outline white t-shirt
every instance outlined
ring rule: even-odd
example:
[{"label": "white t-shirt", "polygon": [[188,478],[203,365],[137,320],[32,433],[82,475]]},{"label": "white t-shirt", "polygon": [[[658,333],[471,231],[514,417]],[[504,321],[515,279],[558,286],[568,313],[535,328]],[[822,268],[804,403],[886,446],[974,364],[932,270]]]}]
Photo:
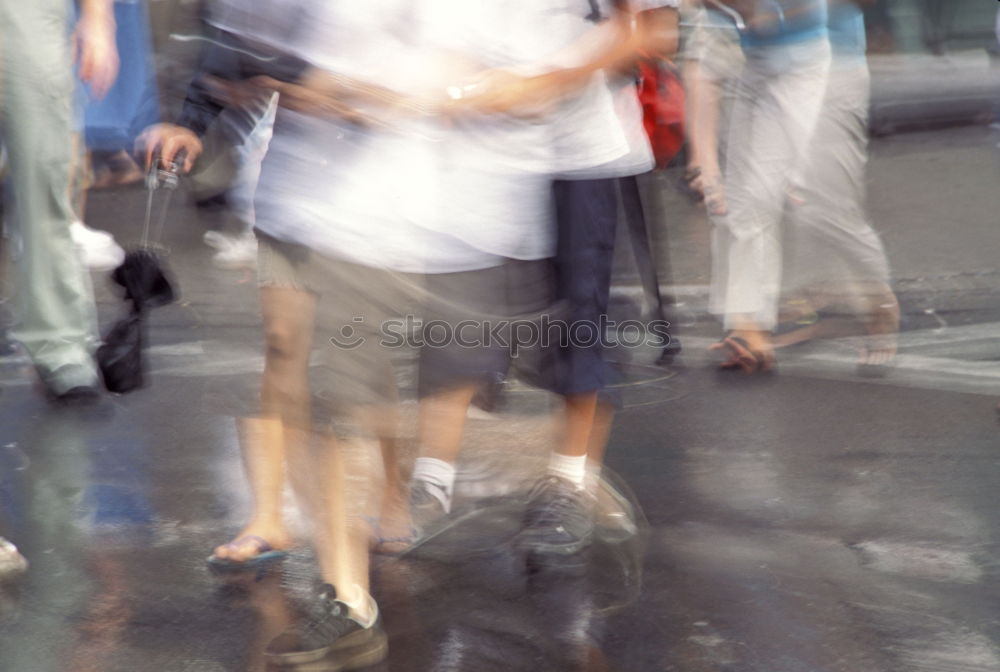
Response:
[{"label": "white t-shirt", "polygon": [[[541,259],[554,254],[549,186],[553,154],[547,127],[536,120],[493,118],[452,123],[432,118],[402,118],[389,129],[368,129],[335,120],[313,118],[284,108],[277,113],[274,136],[263,165],[256,201],[257,227],[274,237],[302,244],[329,256],[405,272],[436,273],[471,270],[498,265],[504,258]],[[538,39],[546,36],[535,6],[503,8],[487,0],[368,0],[364,2],[280,1],[309,19],[287,49],[317,67],[411,95],[443,96],[448,87],[462,84],[484,69],[527,66],[554,49]],[[256,30],[256,39],[267,39],[262,30]]]},{"label": "white t-shirt", "polygon": [[[555,253],[549,182],[561,170],[606,166],[610,161],[630,156],[630,143],[603,75],[598,75],[587,90],[559,110],[555,120],[494,117],[449,123],[436,119],[399,119],[391,129],[368,129],[335,120],[313,118],[282,107],[277,114],[274,136],[263,165],[255,203],[258,228],[275,237],[303,244],[329,256],[405,272],[440,273],[491,267],[506,258],[541,259]],[[448,87],[464,84],[484,69],[499,68],[534,71],[582,62],[608,35],[586,19],[587,0],[536,0],[530,3],[498,3],[492,0],[371,0],[352,2],[329,0],[221,0],[236,18],[219,24],[260,42],[278,45],[320,68],[412,95],[441,96]],[[637,107],[628,113],[642,131]]]},{"label": "white t-shirt", "polygon": [[[604,72],[597,72],[584,88],[564,102],[549,120],[552,131],[552,142],[555,153],[554,174],[559,177],[600,166],[628,154],[629,146],[616,112],[613,98]],[[562,48],[549,60],[553,67],[573,67],[590,61],[594,54],[608,47],[616,33],[610,23],[599,24],[590,19],[591,12],[588,0],[554,0],[550,26]],[[603,17],[610,16],[609,1],[597,0]]]},{"label": "white t-shirt", "polygon": [[[572,119],[563,119],[561,123],[579,123],[578,136],[605,133],[607,142],[624,142],[624,150],[604,161],[596,162],[597,154],[593,155],[572,168],[563,168],[558,177],[565,179],[586,179],[619,177],[644,173],[654,168],[655,160],[643,125],[642,112],[635,81],[631,76],[608,76],[602,87],[588,92],[591,97],[589,113],[592,117],[589,121],[581,116],[587,113],[582,107],[576,111],[578,116]],[[634,13],[663,8],[679,8],[679,0],[629,0],[629,10]],[[613,118],[618,130],[610,133],[605,129],[608,122],[607,113],[609,105],[614,114]],[[609,0],[597,0],[597,6],[606,17],[613,10]],[[574,155],[579,159],[584,158],[584,152],[578,152]],[[566,138],[570,141],[579,141],[578,137]],[[595,142],[593,136],[589,141],[591,145]],[[589,3],[580,2],[584,7]],[[603,99],[598,104],[597,98]]]}]

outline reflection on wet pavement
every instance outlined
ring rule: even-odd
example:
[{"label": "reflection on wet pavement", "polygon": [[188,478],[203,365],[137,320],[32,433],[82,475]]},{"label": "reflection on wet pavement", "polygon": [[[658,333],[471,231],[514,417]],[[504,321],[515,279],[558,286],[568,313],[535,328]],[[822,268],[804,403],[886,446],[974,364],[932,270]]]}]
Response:
[{"label": "reflection on wet pavement", "polygon": [[[672,378],[676,398],[657,407],[641,402],[623,412],[623,423],[612,437],[611,464],[635,492],[649,519],[648,531],[636,537],[608,532],[593,549],[583,575],[528,574],[509,542],[520,516],[517,481],[544,457],[544,444],[522,439],[543,434],[547,416],[520,412],[516,400],[504,421],[477,420],[468,440],[481,446],[463,458],[459,491],[466,502],[442,530],[401,557],[378,557],[372,579],[390,637],[389,670],[514,670],[787,670],[1000,669],[992,621],[997,545],[992,529],[996,486],[995,428],[981,396],[792,376],[737,385],[697,368]],[[5,417],[12,429],[1,452],[4,528],[32,561],[25,580],[4,592],[0,636],[5,670],[31,672],[67,670],[264,670],[263,647],[301,608],[317,578],[310,551],[299,547],[278,571],[229,583],[207,572],[203,558],[241,521],[245,507],[233,419],[192,408],[191,399],[213,393],[206,380],[166,375],[158,378],[156,394],[127,400],[101,419],[50,408],[24,388],[4,391]]]}]

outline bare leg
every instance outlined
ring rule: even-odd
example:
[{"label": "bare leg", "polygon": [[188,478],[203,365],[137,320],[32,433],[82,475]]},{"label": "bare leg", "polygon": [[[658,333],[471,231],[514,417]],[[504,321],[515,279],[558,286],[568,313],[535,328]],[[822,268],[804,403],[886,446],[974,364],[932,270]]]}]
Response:
[{"label": "bare leg", "polygon": [[316,297],[308,292],[287,288],[262,288],[261,298],[267,350],[261,397],[264,415],[276,415],[282,418],[286,425],[307,428],[311,425],[311,409],[308,371],[316,312]]},{"label": "bare leg", "polygon": [[588,455],[598,406],[596,392],[577,395],[572,395],[565,397],[565,424],[563,441],[557,452],[562,455],[577,457]]},{"label": "bare leg", "polygon": [[900,309],[897,298],[894,293],[887,285],[883,285],[881,291],[872,293],[873,304],[870,308],[866,322],[867,336],[860,364],[878,366],[886,364],[894,358],[897,350],[897,335],[899,331]]},{"label": "bare leg", "polygon": [[[335,586],[339,599],[348,604],[355,616],[365,622],[373,616],[367,596],[369,592],[369,548],[370,530],[357,509],[362,509],[370,494],[371,474],[364,471],[363,461],[348,462],[345,455],[346,442],[339,441],[332,437],[325,437],[316,461],[316,473],[320,479],[320,486],[316,492],[323,507],[318,511],[320,518],[314,521],[316,530],[316,550],[323,580]],[[355,498],[353,502],[348,500],[348,489]],[[358,450],[367,450],[361,443]]]},{"label": "bare leg", "polygon": [[408,475],[404,472],[399,455],[399,440],[394,436],[382,435],[379,440],[384,468],[385,479],[380,508],[378,527],[379,540],[375,540],[373,549],[379,552],[394,553],[403,551],[409,544],[409,537],[413,534],[408,503]]},{"label": "bare leg", "polygon": [[896,338],[899,329],[900,309],[895,294],[886,283],[877,284],[835,293],[829,291],[813,292],[809,298],[809,304],[820,309],[834,305],[850,304],[851,316],[823,319],[816,323],[773,338],[774,347],[785,347],[816,339],[849,337],[866,335],[861,349],[859,363],[863,365],[879,366],[889,363],[896,354]]},{"label": "bare leg", "polygon": [[474,384],[438,393],[424,399],[420,402],[418,435],[423,456],[437,459],[454,465],[459,455],[468,409],[476,390]]},{"label": "bare leg", "polygon": [[[235,543],[247,537],[259,537],[275,548],[285,548],[291,543],[282,515],[282,503],[285,481],[285,469],[290,443],[301,444],[302,432],[308,428],[311,415],[308,373],[316,301],[314,295],[298,290],[283,288],[262,288],[261,295],[267,350],[261,397],[263,417],[246,421],[241,443],[246,471],[253,498],[254,509],[249,524],[236,536]],[[259,552],[256,544],[231,543],[214,549],[216,557],[237,561],[245,560]]]},{"label": "bare leg", "polygon": [[215,557],[237,562],[244,561],[260,552],[259,542],[255,538],[263,539],[274,549],[286,548],[291,544],[282,517],[282,506],[285,478],[284,452],[285,438],[281,419],[272,417],[248,418],[241,423],[240,442],[245,471],[253,498],[253,514],[250,521],[237,536],[234,542],[217,547],[214,552]]},{"label": "bare leg", "polygon": [[598,467],[602,465],[615,412],[615,408],[611,404],[598,402],[596,406],[587,450],[588,460],[591,464]]}]

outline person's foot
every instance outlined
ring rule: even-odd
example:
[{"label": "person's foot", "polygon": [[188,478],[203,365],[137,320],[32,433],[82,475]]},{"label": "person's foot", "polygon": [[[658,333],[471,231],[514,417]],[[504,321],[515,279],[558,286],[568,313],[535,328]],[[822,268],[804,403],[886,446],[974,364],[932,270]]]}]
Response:
[{"label": "person's foot", "polygon": [[80,220],[76,220],[70,224],[71,235],[75,244],[82,247],[106,247],[115,244],[115,240],[112,234],[105,231],[95,229],[88,226]]},{"label": "person's foot", "polygon": [[417,537],[423,537],[434,525],[447,516],[450,508],[450,498],[443,488],[432,483],[419,479],[414,479],[411,484],[409,504],[410,508],[411,525]]},{"label": "person's foot", "polygon": [[5,538],[0,537],[0,581],[13,578],[23,573],[27,569],[28,565],[27,560],[23,557],[15,546]]},{"label": "person's foot", "polygon": [[571,556],[581,551],[591,543],[594,531],[594,499],[584,489],[564,478],[550,474],[540,479],[530,492],[520,532],[517,539],[517,546],[533,554]]},{"label": "person's foot", "polygon": [[39,370],[38,388],[50,402],[58,405],[73,406],[94,406],[103,399],[103,386],[101,382],[100,375],[95,365],[77,363],[64,365],[48,371]]},{"label": "person's foot", "polygon": [[114,269],[124,261],[125,252],[115,241],[111,234],[88,227],[81,221],[76,221],[70,224],[71,236],[84,264],[88,269],[98,271],[105,271]]},{"label": "person's foot", "polygon": [[203,239],[206,244],[218,251],[213,257],[213,264],[217,267],[227,270],[254,269],[256,265],[258,248],[256,238],[252,233],[248,233],[235,236],[227,235],[217,231],[209,231],[204,234]]},{"label": "person's foot", "polygon": [[325,583],[311,605],[308,613],[300,622],[271,641],[265,650],[269,664],[280,666],[295,666],[308,665],[322,660],[331,669],[356,669],[377,664],[386,658],[388,648],[386,635],[373,600],[367,595],[373,614],[367,624],[353,615],[349,606],[337,598],[335,588]]},{"label": "person's foot", "polygon": [[291,545],[291,540],[285,528],[272,525],[261,525],[252,522],[231,541],[215,548],[211,558],[218,561],[236,564],[248,562],[264,553],[279,551],[286,551]]},{"label": "person's foot", "polygon": [[0,327],[0,357],[6,357],[14,355],[18,353],[18,345],[11,337],[9,330]]},{"label": "person's foot", "polygon": [[860,357],[859,364],[862,370],[880,370],[890,365],[894,359],[897,351],[897,336],[899,331],[900,313],[899,305],[894,296],[873,309],[866,324],[866,336]]},{"label": "person's foot", "polygon": [[416,537],[416,532],[412,523],[408,499],[399,487],[387,488],[384,495],[379,517],[372,522],[372,531],[371,550],[375,553],[387,555],[397,555],[403,553],[411,547]]},{"label": "person's foot", "polygon": [[83,407],[96,405],[101,399],[102,395],[100,390],[95,385],[80,385],[71,388],[65,391],[54,395],[55,401],[61,405],[71,407]]},{"label": "person's foot", "polygon": [[673,336],[667,335],[667,341],[661,350],[659,356],[655,362],[657,366],[669,367],[673,365],[676,359],[681,353],[683,349],[680,340]]},{"label": "person's foot", "polygon": [[748,329],[732,330],[723,340],[709,347],[710,351],[722,353],[723,359],[719,365],[721,369],[739,369],[748,374],[767,372],[773,368],[775,361],[773,344],[770,335],[762,330]]}]

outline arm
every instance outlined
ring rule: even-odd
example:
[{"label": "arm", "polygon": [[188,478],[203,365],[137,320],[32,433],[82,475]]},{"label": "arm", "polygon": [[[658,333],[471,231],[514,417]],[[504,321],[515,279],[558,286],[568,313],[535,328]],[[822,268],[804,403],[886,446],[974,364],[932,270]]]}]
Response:
[{"label": "arm", "polygon": [[726,208],[721,192],[721,171],[719,161],[720,87],[718,82],[706,76],[699,62],[693,59],[684,64],[683,72],[686,92],[686,127],[688,139],[688,178],[692,189],[701,194],[712,215],[724,215]]},{"label": "arm", "polygon": [[[720,164],[720,145],[719,141],[723,85],[720,76],[725,77],[706,65],[705,61],[717,65],[727,62],[727,42],[722,41],[708,26],[703,10],[694,16],[694,28],[689,40],[686,57],[683,67],[683,77],[686,94],[686,127],[689,154],[687,176],[691,189],[703,196],[710,213],[714,215],[724,215],[726,211]],[[723,70],[731,70],[732,64]]]},{"label": "arm", "polygon": [[663,7],[641,12],[636,17],[636,25],[640,52],[648,58],[664,60],[672,60],[677,53],[680,16],[680,12],[675,8]]},{"label": "arm", "polygon": [[238,86],[243,81],[269,77],[273,81],[295,81],[302,77],[307,67],[305,61],[286,55],[278,55],[259,58],[252,55],[253,51],[233,35],[217,30],[203,48],[199,61],[198,71],[189,85],[181,112],[175,124],[163,123],[152,126],[144,131],[137,141],[137,146],[144,154],[147,167],[158,151],[163,165],[171,164],[182,149],[186,156],[182,170],[189,172],[203,149],[201,138],[210,126],[224,111],[231,110],[237,113],[232,123],[241,134],[249,133],[256,122],[255,109],[259,101],[267,96],[264,89],[257,86]]},{"label": "arm", "polygon": [[119,60],[116,43],[113,7],[113,0],[79,0],[80,17],[73,34],[72,43],[74,60],[78,63],[80,79],[90,85],[93,95],[99,98],[103,97],[112,86],[118,74]]},{"label": "arm", "polygon": [[672,51],[670,39],[664,39],[663,29],[666,24],[660,22],[666,15],[638,22],[634,14],[620,0],[615,3],[616,11],[610,19],[592,29],[573,43],[546,59],[550,63],[578,62],[573,65],[559,67],[539,75],[525,76],[506,70],[493,70],[483,73],[475,84],[464,89],[460,100],[453,105],[457,112],[465,111],[482,114],[528,114],[555,103],[589,85],[596,73],[603,70],[622,71],[631,68],[642,55],[644,48],[648,47],[653,51]]}]

